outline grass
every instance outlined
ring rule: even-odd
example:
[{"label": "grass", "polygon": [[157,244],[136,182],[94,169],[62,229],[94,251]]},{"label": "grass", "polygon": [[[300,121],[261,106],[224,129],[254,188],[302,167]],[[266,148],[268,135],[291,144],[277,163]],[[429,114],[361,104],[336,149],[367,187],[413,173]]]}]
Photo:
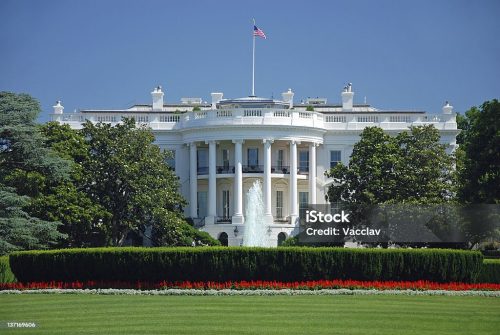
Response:
[{"label": "grass", "polygon": [[[480,297],[408,296],[231,296],[200,297],[190,296],[114,296],[92,295],[0,295],[0,334],[198,334],[364,334],[441,334],[498,334],[500,327],[500,299]],[[38,329],[6,329],[6,322],[37,322]]]}]

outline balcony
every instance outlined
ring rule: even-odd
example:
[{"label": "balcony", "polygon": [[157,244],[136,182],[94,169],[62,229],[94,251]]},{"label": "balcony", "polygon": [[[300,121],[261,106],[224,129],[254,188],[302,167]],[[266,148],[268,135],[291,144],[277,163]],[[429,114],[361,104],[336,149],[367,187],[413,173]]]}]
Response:
[{"label": "balcony", "polygon": [[215,224],[231,224],[232,222],[232,217],[228,216],[220,216],[215,218]]},{"label": "balcony", "polygon": [[275,215],[274,219],[274,223],[277,224],[290,224],[290,221],[288,217],[276,217]]},{"label": "balcony", "polygon": [[235,171],[235,167],[230,165],[225,165],[223,166],[217,166],[216,169],[216,173],[219,174],[233,174]]},{"label": "balcony", "polygon": [[361,130],[368,126],[378,126],[384,129],[391,130],[407,129],[410,125],[416,126],[426,124],[433,124],[438,130],[451,129],[456,129],[455,114],[443,115],[429,115],[419,111],[402,112],[396,111],[374,111],[341,113],[328,111],[323,113],[293,109],[255,108],[235,108],[229,109],[204,110],[179,113],[138,111],[87,111],[79,113],[74,113],[59,115],[53,114],[52,117],[70,125],[75,128],[81,128],[81,123],[87,120],[94,122],[105,122],[113,124],[119,123],[123,117],[134,117],[138,124],[144,124],[155,130],[171,130],[197,128],[208,126],[241,125],[278,126],[290,126],[316,128],[327,130]]},{"label": "balcony", "polygon": [[281,165],[273,165],[271,168],[271,173],[284,174],[288,174],[290,173],[290,169],[289,166]]},{"label": "balcony", "polygon": [[263,165],[243,165],[242,168],[242,172],[245,173],[263,173],[264,171]]},{"label": "balcony", "polygon": [[[242,165],[242,173],[264,173],[264,165]],[[271,165],[271,174],[290,174],[290,166],[286,165]],[[216,174],[235,174],[235,168],[233,165],[225,166],[216,166]],[[209,167],[197,167],[197,175],[209,175]],[[297,171],[299,175],[309,175],[309,167],[298,167]]]}]

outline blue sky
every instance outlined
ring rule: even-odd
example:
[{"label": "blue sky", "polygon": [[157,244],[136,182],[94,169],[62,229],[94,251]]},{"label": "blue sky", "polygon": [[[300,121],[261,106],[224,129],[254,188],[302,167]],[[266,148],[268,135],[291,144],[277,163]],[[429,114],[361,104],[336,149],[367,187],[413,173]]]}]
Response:
[{"label": "blue sky", "polygon": [[308,97],[327,97],[329,102],[340,102],[340,91],[346,82],[353,82],[356,103],[362,103],[365,95],[369,104],[382,109],[418,109],[438,114],[445,100],[450,100],[458,113],[500,95],[500,1],[425,0],[417,1],[380,0],[376,1],[251,1],[119,1],[103,0],[75,1],[2,0],[0,4],[0,90],[29,93],[40,100],[43,111],[40,120],[46,121],[55,101],[62,98],[66,113],[79,108],[126,108],[135,103],[151,103],[150,91],[160,83],[166,90],[166,102],[178,102],[181,97],[201,97],[209,102],[210,92],[221,91],[227,99],[249,95],[251,90],[252,17],[256,17],[257,25],[267,34],[268,40],[257,39],[256,73],[256,92],[258,96],[279,98],[288,87],[294,89],[296,102]]}]

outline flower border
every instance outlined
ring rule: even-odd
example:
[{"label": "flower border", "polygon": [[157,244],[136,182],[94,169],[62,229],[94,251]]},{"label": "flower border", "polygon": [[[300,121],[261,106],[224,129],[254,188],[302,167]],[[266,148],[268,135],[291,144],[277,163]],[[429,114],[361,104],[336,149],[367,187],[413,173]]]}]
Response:
[{"label": "flower border", "polygon": [[149,282],[139,281],[135,282],[117,281],[91,281],[79,282],[81,281],[67,282],[54,281],[48,282],[32,282],[24,283],[20,282],[12,283],[0,283],[0,291],[9,290],[32,290],[55,289],[122,289],[145,290],[166,290],[170,289],[191,290],[304,290],[308,291],[346,289],[351,290],[377,290],[381,291],[392,290],[435,291],[500,291],[500,284],[490,283],[440,283],[425,281],[369,281],[347,280],[318,280],[316,281],[285,282],[275,281],[232,281],[218,282],[214,281],[202,282],[192,282],[188,281],[176,282],[160,281],[162,282]]}]

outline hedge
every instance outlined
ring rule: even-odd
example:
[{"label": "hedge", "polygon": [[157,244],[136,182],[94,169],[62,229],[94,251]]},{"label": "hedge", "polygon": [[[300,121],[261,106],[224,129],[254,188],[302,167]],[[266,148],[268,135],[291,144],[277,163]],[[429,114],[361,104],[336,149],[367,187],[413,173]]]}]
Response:
[{"label": "hedge", "polygon": [[117,248],[67,249],[46,251],[25,251],[12,253],[9,258],[12,270],[20,282],[41,281],[83,281],[92,280],[115,281],[227,281],[258,280],[294,281],[330,279],[374,280],[401,280],[406,281],[427,280],[437,282],[474,282],[479,274],[483,258],[480,252],[438,249],[364,249],[296,247],[284,248],[211,247],[199,248],[180,247],[176,248],[128,248]]},{"label": "hedge", "polygon": [[483,263],[483,265],[477,281],[481,283],[500,283],[500,259],[485,259]]},{"label": "hedge", "polygon": [[16,280],[15,276],[14,275],[11,271],[9,263],[9,256],[0,256],[0,283],[6,283],[15,282]]}]

